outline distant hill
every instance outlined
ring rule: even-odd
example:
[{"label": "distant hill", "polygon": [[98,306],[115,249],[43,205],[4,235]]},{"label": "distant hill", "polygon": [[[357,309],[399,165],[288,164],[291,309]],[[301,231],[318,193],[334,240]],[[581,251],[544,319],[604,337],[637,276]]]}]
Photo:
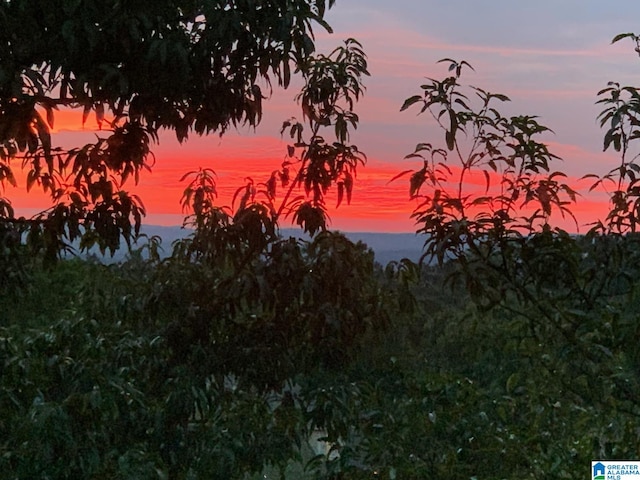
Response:
[{"label": "distant hill", "polygon": [[[404,258],[416,261],[420,258],[424,241],[422,237],[412,233],[386,233],[364,232],[342,232],[354,242],[361,241],[371,248],[374,252],[376,261],[384,265],[392,261],[398,261]],[[167,256],[171,254],[173,241],[186,237],[191,231],[178,226],[168,226],[144,225],[140,232],[150,237],[157,236],[162,239],[163,254]],[[113,257],[100,255],[96,248],[89,253],[108,263],[121,261],[125,258],[127,253],[126,248],[122,248]],[[309,239],[298,229],[282,229],[282,236]]]},{"label": "distant hill", "polygon": [[354,241],[361,241],[370,247],[374,252],[376,261],[384,265],[392,261],[398,261],[404,258],[407,258],[415,262],[419,260],[424,242],[424,238],[413,233],[386,233],[364,232],[344,232],[347,237]]}]

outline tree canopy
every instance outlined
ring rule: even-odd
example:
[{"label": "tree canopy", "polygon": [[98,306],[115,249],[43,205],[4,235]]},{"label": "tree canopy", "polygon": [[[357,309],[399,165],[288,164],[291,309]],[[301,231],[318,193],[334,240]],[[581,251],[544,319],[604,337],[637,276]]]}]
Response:
[{"label": "tree canopy", "polygon": [[[256,125],[261,121],[265,86],[270,89],[273,83],[286,88],[294,72],[302,70],[314,51],[314,26],[330,30],[323,17],[335,0],[239,0],[197,1],[151,0],[131,1],[109,0],[17,0],[0,2],[0,184],[16,185],[14,166],[19,161],[27,172],[27,190],[37,185],[51,196],[53,207],[32,219],[15,219],[10,199],[0,198],[0,216],[5,231],[29,232],[30,244],[53,253],[65,246],[65,240],[82,237],[86,246],[97,241],[102,248],[116,249],[122,234],[127,241],[138,229],[145,210],[140,199],[123,191],[123,184],[153,164],[152,145],[161,129],[172,130],[180,142],[192,134],[224,133],[228,128],[242,124]],[[83,122],[93,114],[104,131],[94,143],[63,150],[52,143],[51,132],[58,108],[81,110]]]},{"label": "tree canopy", "polygon": [[[363,92],[368,63],[360,44],[352,38],[326,55],[313,52],[313,23],[324,27],[325,2],[280,1],[176,2],[171,1],[0,1],[0,175],[3,185],[17,183],[13,171],[17,162],[27,171],[27,189],[37,186],[52,195],[53,207],[31,219],[15,218],[9,199],[0,202],[0,376],[0,470],[13,478],[286,479],[583,478],[591,459],[629,459],[638,455],[640,299],[640,168],[636,145],[640,135],[640,89],[611,82],[598,93],[604,149],[617,151],[620,164],[602,177],[593,176],[593,188],[610,187],[610,213],[582,237],[553,226],[554,214],[569,215],[578,196],[563,172],[555,170],[557,157],[539,137],[549,129],[531,115],[507,116],[500,112],[509,97],[466,84],[469,62],[444,59],[450,68],[443,79],[429,79],[400,107],[431,115],[443,138],[419,143],[406,158],[418,160],[417,168],[397,174],[407,175],[418,233],[424,235],[424,257],[439,262],[416,264],[406,259],[380,266],[371,249],[327,228],[326,192],[335,185],[339,202],[350,199],[356,170],[367,158],[348,138],[359,119],[353,108]],[[155,237],[121,263],[109,265],[75,258],[44,266],[34,251],[54,255],[73,238],[111,250],[137,232],[144,210],[140,200],[121,189],[153,163],[151,148],[161,130],[173,130],[179,139],[260,123],[264,86],[286,85],[296,71],[305,82],[297,97],[303,116],[284,120],[281,133],[290,140],[282,164],[264,181],[249,179],[235,191],[234,211],[216,205],[216,175],[209,167],[187,173],[182,204],[194,232],[173,244],[172,255],[161,259]],[[51,129],[59,108],[77,109],[82,118],[93,115],[104,130],[94,143],[65,150],[52,145]],[[276,227],[287,214],[313,238],[283,238]],[[626,32],[612,40],[632,39],[637,50],[640,37]],[[475,174],[484,181],[480,188],[466,181]]]}]

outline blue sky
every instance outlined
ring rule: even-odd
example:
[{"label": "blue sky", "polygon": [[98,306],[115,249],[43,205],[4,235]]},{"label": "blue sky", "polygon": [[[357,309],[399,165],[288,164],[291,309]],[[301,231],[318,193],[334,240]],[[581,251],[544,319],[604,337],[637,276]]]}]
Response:
[{"label": "blue sky", "polygon": [[[443,70],[434,63],[444,57],[468,60],[477,70],[466,78],[471,84],[511,96],[513,113],[537,114],[556,132],[555,141],[592,150],[601,144],[597,120],[596,92],[610,80],[632,83],[640,76],[640,62],[628,42],[610,46],[610,39],[619,32],[634,31],[634,20],[640,17],[640,2],[618,1],[605,2],[572,0],[525,2],[494,0],[490,2],[414,0],[378,1],[349,0],[337,3],[328,19],[335,28],[334,37],[353,36],[361,40],[369,56],[373,76],[369,81],[368,94],[361,107],[366,110],[367,102],[390,110],[363,116],[363,131],[372,126],[367,119],[379,124],[376,133],[382,133],[383,124],[398,134],[412,125],[419,130],[411,115],[399,114],[392,107],[400,105],[403,99],[417,91],[423,77],[443,75]],[[402,134],[402,140],[409,137],[409,132]],[[386,118],[388,122],[380,122],[377,117]]]}]

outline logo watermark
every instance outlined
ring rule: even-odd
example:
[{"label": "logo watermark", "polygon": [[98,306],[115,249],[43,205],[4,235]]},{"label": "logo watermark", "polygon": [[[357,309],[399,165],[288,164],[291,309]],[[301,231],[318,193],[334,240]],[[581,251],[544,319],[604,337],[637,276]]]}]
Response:
[{"label": "logo watermark", "polygon": [[612,461],[594,460],[591,465],[591,475],[592,480],[640,480],[640,461],[624,461],[622,460]]}]

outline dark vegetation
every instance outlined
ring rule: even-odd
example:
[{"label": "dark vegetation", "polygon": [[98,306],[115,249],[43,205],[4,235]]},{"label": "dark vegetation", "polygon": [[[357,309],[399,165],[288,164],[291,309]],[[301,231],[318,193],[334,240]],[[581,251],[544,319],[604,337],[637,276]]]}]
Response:
[{"label": "dark vegetation", "polygon": [[[350,199],[355,169],[367,159],[348,139],[359,119],[353,110],[367,72],[366,57],[354,39],[327,55],[314,54],[311,21],[324,26],[325,1],[201,2],[23,1],[0,2],[0,172],[4,183],[14,184],[13,162],[22,161],[30,186],[40,186],[52,195],[52,208],[31,219],[15,218],[8,198],[0,203],[0,471],[8,479],[101,478],[193,479],[312,478],[341,479],[378,478],[585,478],[591,459],[637,459],[640,386],[639,311],[638,167],[633,151],[639,133],[640,93],[612,83],[599,94],[605,148],[620,152],[620,166],[593,183],[614,185],[609,216],[581,237],[553,227],[554,214],[569,215],[577,194],[553,168],[556,157],[538,137],[548,129],[531,116],[502,117],[498,106],[508,98],[460,83],[468,63],[448,60],[450,77],[429,81],[402,105],[433,115],[445,134],[442,147],[421,142],[409,156],[422,163],[410,176],[410,196],[423,200],[413,215],[425,238],[425,261],[421,266],[408,261],[377,265],[369,248],[328,229],[324,193],[335,187],[340,201]],[[256,81],[286,85],[294,72],[306,81],[299,97],[304,119],[285,121],[282,132],[291,138],[286,162],[262,183],[250,181],[238,190],[233,211],[217,207],[215,174],[208,169],[187,173],[183,205],[194,234],[174,244],[169,258],[158,256],[159,239],[153,237],[121,263],[105,265],[95,261],[58,258],[75,241],[107,251],[134,238],[144,211],[140,200],[119,190],[149,165],[150,145],[161,129],[173,129],[180,139],[260,121],[263,97]],[[50,144],[54,109],[63,106],[96,115],[107,136],[90,145],[62,152]],[[310,241],[281,237],[278,224],[287,215],[312,236]],[[469,190],[464,176],[479,172],[487,179],[485,192]],[[326,450],[314,451],[319,436]]]}]

